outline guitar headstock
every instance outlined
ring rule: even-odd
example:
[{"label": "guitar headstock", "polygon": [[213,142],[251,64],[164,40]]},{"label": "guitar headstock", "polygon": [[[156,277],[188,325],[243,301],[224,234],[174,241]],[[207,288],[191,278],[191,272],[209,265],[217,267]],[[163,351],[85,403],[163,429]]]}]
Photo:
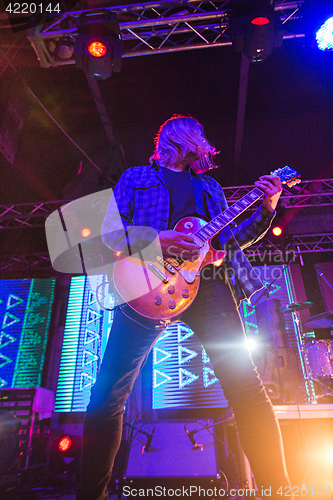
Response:
[{"label": "guitar headstock", "polygon": [[301,175],[296,171],[288,166],[286,166],[283,168],[278,169],[273,172],[270,173],[277,176],[278,176],[283,184],[287,184],[288,187],[292,187],[297,184],[301,182],[300,177]]}]

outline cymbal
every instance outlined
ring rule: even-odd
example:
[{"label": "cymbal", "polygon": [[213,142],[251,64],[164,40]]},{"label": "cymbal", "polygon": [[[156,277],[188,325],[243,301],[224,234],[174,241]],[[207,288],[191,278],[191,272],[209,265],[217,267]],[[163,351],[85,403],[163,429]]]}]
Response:
[{"label": "cymbal", "polygon": [[304,324],[308,327],[313,328],[323,329],[324,328],[333,328],[333,311],[329,311],[314,316],[308,321]]},{"label": "cymbal", "polygon": [[305,309],[307,309],[313,306],[313,303],[311,302],[294,302],[296,303],[291,303],[286,305],[280,306],[277,310],[283,313],[299,311]]}]

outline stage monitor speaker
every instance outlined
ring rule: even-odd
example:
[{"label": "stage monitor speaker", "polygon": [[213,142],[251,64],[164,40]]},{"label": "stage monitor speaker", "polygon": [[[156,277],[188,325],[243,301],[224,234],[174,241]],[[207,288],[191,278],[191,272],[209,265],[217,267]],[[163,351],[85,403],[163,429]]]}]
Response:
[{"label": "stage monitor speaker", "polygon": [[132,435],[132,440],[126,474],[126,478],[181,477],[205,477],[216,478],[218,474],[217,453],[216,449],[214,427],[206,428],[214,423],[210,420],[178,420],[140,421],[135,423]]}]

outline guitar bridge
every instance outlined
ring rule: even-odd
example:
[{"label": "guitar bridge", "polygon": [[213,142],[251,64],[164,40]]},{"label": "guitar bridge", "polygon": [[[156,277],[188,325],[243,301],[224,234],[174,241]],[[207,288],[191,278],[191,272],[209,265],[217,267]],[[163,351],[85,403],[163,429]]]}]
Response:
[{"label": "guitar bridge", "polygon": [[[176,262],[174,263],[173,261],[171,265],[170,261],[169,263],[169,259],[163,259],[160,255],[159,257],[158,255],[157,260],[160,264],[164,266],[164,267],[170,274],[174,275],[176,274],[176,270],[173,268],[176,267],[175,264],[177,265],[177,261],[176,259],[172,259]],[[179,261],[183,262],[180,258]]]}]

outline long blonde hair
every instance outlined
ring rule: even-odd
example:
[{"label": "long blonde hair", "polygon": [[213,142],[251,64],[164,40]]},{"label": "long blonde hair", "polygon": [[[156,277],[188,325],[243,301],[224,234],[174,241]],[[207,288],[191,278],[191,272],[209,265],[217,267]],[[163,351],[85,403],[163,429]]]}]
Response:
[{"label": "long blonde hair", "polygon": [[217,152],[215,147],[208,142],[204,135],[204,131],[202,126],[198,121],[191,117],[187,117],[180,115],[174,115],[162,124],[155,139],[155,149],[153,154],[150,158],[150,161],[157,160],[161,166],[167,167],[179,164],[190,153],[198,153],[199,159],[192,161],[187,161],[194,171],[198,173],[202,173],[216,167],[213,161],[213,157]]}]

